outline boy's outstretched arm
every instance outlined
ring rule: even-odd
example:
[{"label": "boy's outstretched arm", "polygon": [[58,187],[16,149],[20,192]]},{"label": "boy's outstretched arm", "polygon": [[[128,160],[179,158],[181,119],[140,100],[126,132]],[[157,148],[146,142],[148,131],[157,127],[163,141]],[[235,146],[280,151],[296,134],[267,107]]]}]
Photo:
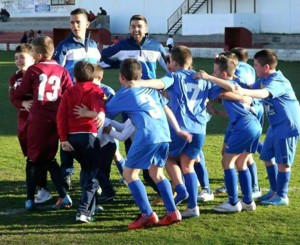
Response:
[{"label": "boy's outstretched arm", "polygon": [[160,79],[151,79],[147,80],[142,80],[138,82],[138,84],[140,87],[147,88],[158,89],[158,90],[166,88],[165,87],[165,83]]},{"label": "boy's outstretched arm", "polygon": [[253,103],[252,97],[246,96],[232,92],[228,91],[225,91],[221,93],[218,98],[228,100],[240,101],[241,102],[248,105],[251,105],[252,101]]},{"label": "boy's outstretched arm", "polygon": [[188,142],[191,142],[192,140],[192,135],[186,131],[182,130],[179,125],[176,118],[175,117],[173,113],[170,108],[166,105],[164,106],[164,110],[166,114],[168,120],[172,127],[179,136],[183,139]]},{"label": "boy's outstretched arm", "polygon": [[236,87],[234,91],[234,92],[239,94],[242,95],[249,96],[255,98],[259,98],[263,99],[265,98],[272,97],[272,95],[266,88],[260,89],[245,89],[240,87]]},{"label": "boy's outstretched arm", "polygon": [[225,80],[218,78],[214,76],[210,75],[204,71],[202,70],[200,70],[200,71],[194,74],[194,78],[199,79],[207,80],[212,82],[213,83],[214,83],[228,91],[234,91],[235,87],[233,84]]}]

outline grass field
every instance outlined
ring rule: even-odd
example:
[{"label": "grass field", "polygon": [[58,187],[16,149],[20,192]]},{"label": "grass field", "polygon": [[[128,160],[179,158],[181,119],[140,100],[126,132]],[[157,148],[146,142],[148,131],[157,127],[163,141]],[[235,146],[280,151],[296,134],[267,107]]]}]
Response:
[{"label": "grass field", "polygon": [[[199,203],[201,214],[199,218],[188,219],[178,224],[168,227],[154,227],[147,229],[132,231],[127,231],[127,225],[136,215],[138,211],[126,186],[118,183],[120,177],[115,166],[112,167],[112,180],[117,190],[117,196],[114,201],[104,205],[104,212],[97,214],[95,223],[85,224],[75,223],[75,215],[80,193],[78,178],[79,165],[76,163],[76,173],[74,177],[74,187],[70,194],[75,206],[67,210],[52,211],[50,207],[55,203],[57,196],[49,179],[48,183],[54,198],[46,204],[39,206],[36,211],[28,212],[24,210],[25,194],[25,160],[21,153],[16,134],[16,110],[10,104],[8,98],[8,79],[15,70],[12,52],[0,52],[0,193],[0,244],[138,244],[300,244],[299,238],[300,230],[300,150],[298,150],[293,168],[293,173],[289,191],[290,205],[285,207],[269,207],[259,206],[255,212],[243,212],[236,214],[217,214],[212,211],[212,207],[226,199],[226,195],[217,195],[215,200],[204,204]],[[214,118],[208,123],[207,137],[204,149],[212,190],[223,184],[223,173],[220,162],[221,158],[220,153],[223,138],[223,134],[227,121],[222,118]],[[300,97],[299,62],[280,62],[279,68],[292,82],[299,99]],[[104,82],[116,89],[118,88],[118,70],[106,70]],[[256,156],[258,165],[260,185],[265,192],[268,187],[264,165]],[[194,65],[195,69],[204,69],[210,72],[212,68],[212,59],[196,59]],[[165,213],[164,206],[152,206],[160,217]],[[154,199],[154,192],[149,188],[149,197]],[[185,203],[179,206],[180,211],[185,209]],[[159,69],[158,74],[164,74]]]}]

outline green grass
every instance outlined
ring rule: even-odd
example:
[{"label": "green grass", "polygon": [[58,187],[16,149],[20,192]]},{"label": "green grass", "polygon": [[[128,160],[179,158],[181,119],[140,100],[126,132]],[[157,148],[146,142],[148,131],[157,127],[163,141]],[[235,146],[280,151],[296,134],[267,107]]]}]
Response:
[{"label": "green grass", "polygon": [[[255,212],[244,212],[229,215],[213,213],[212,207],[226,199],[226,195],[217,196],[215,200],[204,204],[200,204],[201,216],[198,218],[185,220],[178,224],[168,227],[156,227],[134,231],[127,231],[127,224],[134,218],[138,211],[127,188],[117,182],[120,178],[115,166],[112,166],[112,180],[117,189],[117,197],[113,202],[104,204],[105,212],[96,215],[97,222],[89,224],[81,224],[75,223],[76,208],[80,194],[80,189],[78,181],[78,172],[80,167],[76,163],[76,173],[74,177],[74,188],[70,193],[75,205],[71,210],[50,211],[50,207],[57,197],[50,180],[48,183],[55,198],[48,203],[40,206],[37,211],[29,212],[24,211],[25,193],[25,161],[20,149],[16,135],[16,124],[17,120],[16,111],[10,104],[8,98],[8,79],[15,70],[12,52],[0,52],[0,72],[1,76],[0,91],[0,181],[0,244],[154,244],[290,244],[299,244],[300,224],[300,182],[299,167],[300,154],[298,150],[293,168],[293,173],[289,191],[290,205],[286,207],[267,207],[259,206]],[[220,162],[221,158],[220,154],[224,130],[227,122],[222,118],[214,118],[208,123],[207,137],[204,149],[212,190],[223,184],[223,173]],[[300,95],[300,86],[298,73],[300,62],[280,62],[279,69],[292,81],[296,94]],[[118,80],[118,72],[114,70],[106,70],[104,82],[116,89],[119,87]],[[256,157],[258,165],[260,184],[263,190],[269,188],[263,163]],[[212,59],[195,59],[194,69],[204,69],[211,72],[212,68]],[[163,206],[152,206],[160,217],[165,213]],[[154,197],[154,192],[148,188],[150,198]],[[178,206],[181,210],[185,208],[185,204]],[[157,74],[162,75],[163,71],[159,70]]]}]

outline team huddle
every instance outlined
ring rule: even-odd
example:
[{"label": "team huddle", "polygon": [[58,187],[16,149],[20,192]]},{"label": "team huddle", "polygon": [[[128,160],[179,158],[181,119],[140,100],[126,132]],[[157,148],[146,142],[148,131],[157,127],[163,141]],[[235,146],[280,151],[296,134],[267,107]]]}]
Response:
[{"label": "team huddle", "polygon": [[[15,61],[19,70],[10,79],[10,98],[13,105],[19,109],[18,120],[18,137],[26,162],[26,179],[27,199],[24,206],[28,210],[33,210],[36,204],[49,200],[51,196],[47,189],[47,170],[59,196],[55,209],[72,207],[72,200],[68,193],[71,183],[71,177],[74,172],[73,158],[80,163],[81,198],[77,208],[76,221],[88,223],[92,222],[99,200],[110,200],[116,195],[110,180],[110,169],[112,161],[116,162],[119,171],[140,211],[138,217],[128,225],[128,229],[138,229],[154,225],[165,226],[180,222],[183,218],[200,217],[198,201],[213,200],[215,194],[211,191],[203,151],[207,125],[211,116],[220,112],[213,107],[213,102],[222,102],[229,120],[225,133],[222,154],[222,165],[224,172],[224,190],[228,195],[228,200],[214,207],[215,212],[225,212],[255,211],[257,201],[262,205],[289,205],[288,187],[300,132],[300,107],[290,82],[276,68],[278,61],[275,51],[266,49],[257,52],[254,57],[254,68],[247,64],[247,51],[241,47],[222,53],[213,62],[213,75],[192,69],[193,60],[190,48],[183,46],[174,46],[168,54],[161,44],[147,35],[148,27],[146,17],[139,15],[132,16],[129,23],[130,37],[104,49],[99,53],[96,42],[85,36],[88,25],[88,13],[83,9],[75,9],[70,14],[71,34],[55,48],[52,39],[46,36],[34,39],[31,44],[21,44],[16,48]],[[141,169],[145,180],[160,196],[167,211],[160,219],[151,207],[144,184],[138,176]],[[270,187],[268,192],[262,195],[258,183],[256,164],[252,154],[257,152],[265,163]],[[116,92],[101,82],[104,75],[103,67],[119,68],[119,81],[122,87]],[[259,142],[265,112],[270,123],[264,143]],[[117,140],[125,141],[126,162],[122,157],[118,149]],[[158,79],[155,72],[157,61],[166,71],[166,75]],[[183,201],[187,202],[187,209],[180,212],[176,207]],[[60,145],[61,166],[54,159]],[[123,124],[114,120],[118,114],[122,114]],[[242,193],[241,201],[238,195],[238,183]],[[198,182],[202,190],[198,194]],[[41,188],[35,197],[37,187]],[[168,175],[168,179],[164,174],[164,168]]]}]

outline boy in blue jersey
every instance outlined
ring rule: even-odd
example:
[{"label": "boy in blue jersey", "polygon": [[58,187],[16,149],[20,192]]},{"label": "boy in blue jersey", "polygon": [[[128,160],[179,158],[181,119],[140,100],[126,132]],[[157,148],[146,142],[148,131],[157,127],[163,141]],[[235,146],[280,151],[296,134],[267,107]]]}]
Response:
[{"label": "boy in blue jersey", "polygon": [[[84,60],[92,63],[96,63],[100,61],[101,55],[98,49],[97,44],[94,40],[89,37],[90,36],[86,37],[86,32],[89,25],[88,18],[89,14],[86,10],[81,8],[77,8],[70,12],[70,24],[71,32],[69,36],[58,44],[53,55],[53,59],[57,61],[60,65],[64,66],[68,71],[74,83],[74,76],[73,72],[74,66],[76,62]],[[65,186],[69,189],[71,184],[71,176],[74,172],[73,159],[72,155],[68,152],[62,151],[60,147],[61,168],[63,173],[65,182]]]},{"label": "boy in blue jersey", "polygon": [[[224,55],[229,58],[233,59],[236,65],[236,69],[234,75],[234,81],[242,87],[247,88],[251,88],[255,81],[256,77],[255,72],[253,67],[246,63],[248,57],[247,50],[240,48],[236,48],[231,51],[221,53],[220,55]],[[248,158],[247,163],[251,175],[252,185],[252,191],[253,189],[252,196],[253,198],[257,198],[261,196],[261,193],[258,182],[257,165],[251,153]],[[253,99],[253,105],[252,109],[254,110],[257,117],[262,127],[263,125],[264,114],[263,107],[261,101],[257,99]],[[226,189],[225,184],[224,186],[216,189],[216,193],[225,193]],[[225,141],[227,140],[227,135],[230,134],[230,128],[226,128]],[[224,152],[225,143],[224,142],[222,152]]]},{"label": "boy in blue jersey", "polygon": [[[256,205],[252,197],[251,176],[248,168],[247,167],[247,160],[250,154],[256,151],[259,137],[261,133],[261,127],[256,117],[252,111],[250,105],[224,97],[224,89],[228,89],[226,87],[231,86],[230,91],[232,91],[234,87],[233,77],[235,69],[235,64],[233,60],[222,55],[215,59],[214,66],[214,76],[211,76],[204,72],[197,74],[200,78],[211,81],[220,86],[213,87],[212,98],[219,98],[223,93],[222,101],[229,118],[229,122],[226,140],[225,141],[225,149],[222,160],[222,165],[224,170],[225,182],[229,200],[213,208],[216,212],[239,212],[242,210],[253,211],[256,209]],[[238,176],[243,196],[241,203],[238,198],[237,179],[237,174],[234,168],[235,166],[238,170]],[[227,81],[221,80],[217,78],[227,79]]]},{"label": "boy in blue jersey", "polygon": [[[214,195],[212,191],[210,189],[209,177],[208,172],[206,166],[204,152],[203,154],[202,148],[199,152],[199,156],[196,160],[194,165],[194,169],[196,174],[202,190],[201,191],[198,195],[197,200],[203,202],[211,201],[214,199]],[[169,72],[172,72],[173,67],[170,64],[170,55],[167,55],[165,58]],[[210,120],[211,116],[208,112],[207,115],[207,122]],[[193,67],[189,67],[190,70]],[[167,95],[167,91],[165,89],[165,91]]]},{"label": "boy in blue jersey", "polygon": [[[173,223],[181,221],[181,217],[180,213],[176,208],[173,198],[171,185],[168,179],[164,176],[163,171],[169,148],[170,136],[167,118],[170,120],[174,130],[186,140],[190,140],[190,135],[180,129],[174,116],[166,105],[167,101],[155,90],[138,87],[138,81],[142,75],[142,68],[140,63],[135,59],[126,59],[121,63],[119,79],[122,87],[106,105],[106,116],[110,119],[123,112],[127,113],[136,129],[134,139],[128,153],[123,176],[128,185],[133,197],[141,212],[137,219],[128,225],[128,229],[138,229],[150,226],[157,223],[160,225],[169,225]],[[148,199],[145,187],[138,176],[140,169],[148,169],[151,177],[157,185],[167,211],[167,214],[159,221],[157,216],[152,209]]]},{"label": "boy in blue jersey", "polygon": [[[192,65],[192,55],[190,50],[184,46],[177,46],[171,50],[170,57],[170,63],[169,67],[172,72],[169,73],[160,79],[154,79],[140,82],[140,86],[158,89],[166,89],[170,100],[169,105],[176,117],[181,128],[187,131],[193,135],[192,142],[189,143],[182,140],[171,130],[171,136],[170,151],[166,167],[168,173],[175,188],[176,195],[175,201],[176,205],[187,198],[188,206],[186,210],[182,212],[182,217],[196,217],[200,215],[199,208],[197,205],[198,185],[197,176],[194,169],[194,165],[203,146],[206,132],[207,119],[206,100],[212,96],[210,95],[213,84],[207,81],[192,78],[196,72],[190,68]],[[185,184],[183,183],[181,171],[183,175]],[[181,169],[177,163],[179,160]]]},{"label": "boy in blue jersey", "polygon": [[[270,125],[267,131],[266,137],[261,152],[260,159],[265,161],[266,168],[270,185],[269,192],[257,199],[264,205],[289,205],[288,192],[288,187],[291,175],[291,167],[293,163],[300,134],[300,111],[299,102],[288,79],[284,77],[281,71],[275,71],[278,63],[276,52],[267,48],[256,53],[254,57],[254,67],[259,78],[257,82],[257,89],[247,90],[249,89],[240,89],[239,93],[256,98],[262,98]],[[271,160],[274,156],[276,164]],[[260,85],[264,86],[260,90]]]},{"label": "boy in blue jersey", "polygon": [[[256,80],[256,76],[255,69],[251,65],[247,63],[248,59],[248,53],[247,49],[239,47],[235,47],[230,51],[236,55],[238,60],[238,64],[236,68],[235,75],[236,76],[235,81],[242,87],[251,89],[254,85]],[[257,169],[257,165],[252,155],[252,153],[247,162],[248,167],[251,175],[253,192],[252,195],[253,198],[257,198],[262,195],[261,191],[259,187]],[[262,127],[264,123],[264,111],[263,104],[261,99],[253,99],[253,108]],[[259,141],[260,147],[262,145]]]},{"label": "boy in blue jersey", "polygon": [[[162,44],[155,40],[149,37],[148,32],[148,25],[147,20],[144,16],[140,15],[133,15],[130,19],[129,23],[129,27],[130,37],[117,43],[102,50],[101,54],[102,56],[101,60],[102,60],[101,64],[103,67],[118,68],[121,62],[125,59],[130,58],[134,58],[140,62],[142,66],[142,79],[156,78],[156,73],[157,61],[163,69],[167,71],[167,67],[164,58],[167,54],[167,53]],[[145,180],[151,187],[155,189],[147,170],[143,170],[143,175]],[[125,147],[127,153],[129,149],[131,144],[131,139],[129,138],[125,142]],[[127,115],[122,114],[122,119],[124,123],[127,119]]]}]

